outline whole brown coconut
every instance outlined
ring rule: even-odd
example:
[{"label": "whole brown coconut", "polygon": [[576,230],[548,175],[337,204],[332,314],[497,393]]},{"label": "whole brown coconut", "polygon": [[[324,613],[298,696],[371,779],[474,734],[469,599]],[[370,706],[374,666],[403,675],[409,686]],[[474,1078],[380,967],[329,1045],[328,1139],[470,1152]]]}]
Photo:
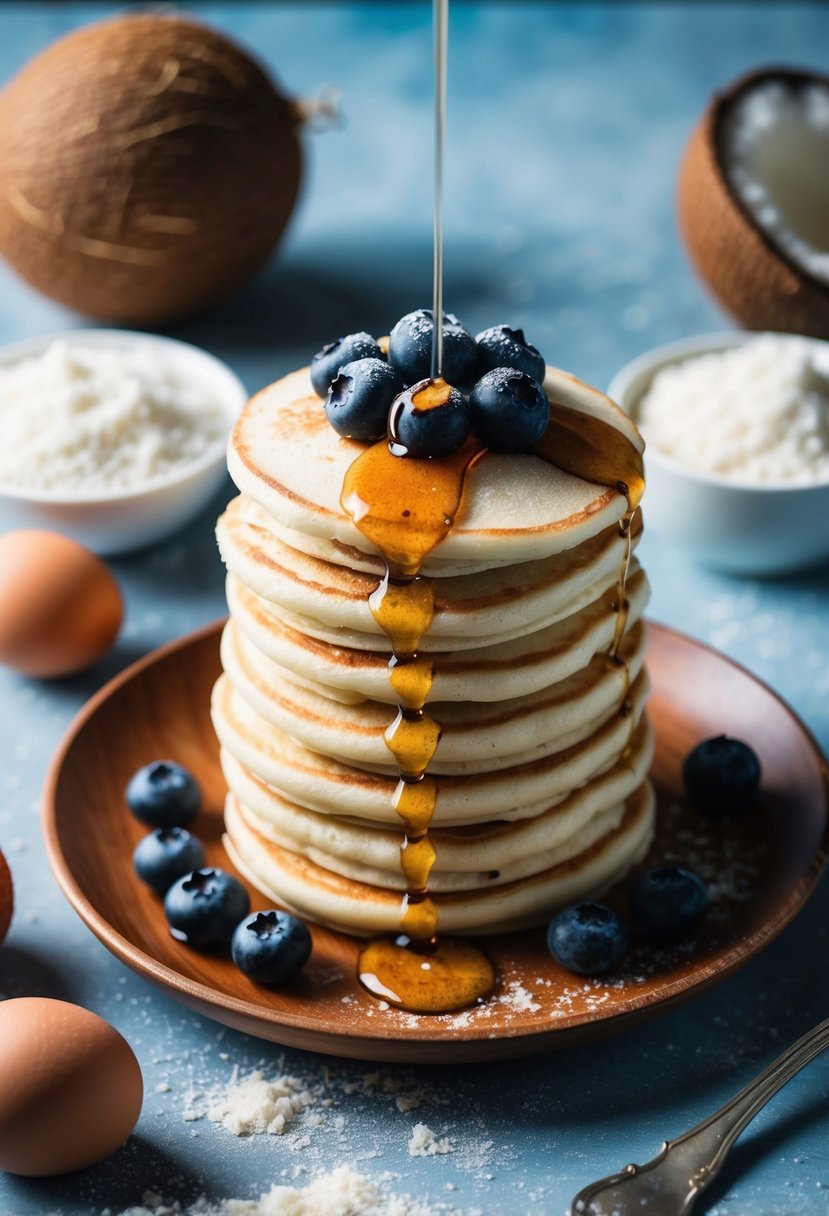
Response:
[{"label": "whole brown coconut", "polygon": [[297,195],[300,173],[297,111],[246,53],[218,32],[178,16],[132,14],[84,27],[57,41],[28,64],[0,93],[0,250],[17,272],[38,290],[69,307],[105,319],[143,323],[163,322],[204,309],[234,290],[264,262],[285,227]]},{"label": "whole brown coconut", "polygon": [[[704,116],[691,135],[681,164],[678,186],[678,213],[680,229],[690,257],[701,277],[723,307],[749,329],[784,331],[829,338],[829,282],[815,275],[804,262],[783,249],[729,183],[728,151],[724,135],[732,107],[741,103],[751,91],[776,85],[795,96],[812,85],[829,91],[829,76],[782,68],[771,68],[746,75],[714,96]],[[822,178],[820,196],[812,200],[816,208],[829,199],[829,160],[824,156],[809,167],[811,187]],[[792,181],[790,188],[797,192],[803,183]]]}]

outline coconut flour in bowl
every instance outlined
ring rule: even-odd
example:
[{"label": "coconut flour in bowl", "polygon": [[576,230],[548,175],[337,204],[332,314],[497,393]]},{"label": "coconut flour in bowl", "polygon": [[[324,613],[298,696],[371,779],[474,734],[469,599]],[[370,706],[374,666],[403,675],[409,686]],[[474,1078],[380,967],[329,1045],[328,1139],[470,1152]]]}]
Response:
[{"label": "coconut flour in bowl", "polygon": [[764,334],[732,349],[714,351],[664,366],[657,374],[636,408],[636,419],[649,445],[688,468],[750,484],[811,484],[829,478],[829,379],[814,363],[815,342],[788,335]]},{"label": "coconut flour in bowl", "polygon": [[160,353],[140,344],[130,349],[128,334],[122,347],[103,347],[58,340],[41,353],[0,369],[0,487],[82,498],[137,490],[163,481],[204,455],[226,432],[227,424],[220,400],[206,395],[202,386],[195,386]]}]

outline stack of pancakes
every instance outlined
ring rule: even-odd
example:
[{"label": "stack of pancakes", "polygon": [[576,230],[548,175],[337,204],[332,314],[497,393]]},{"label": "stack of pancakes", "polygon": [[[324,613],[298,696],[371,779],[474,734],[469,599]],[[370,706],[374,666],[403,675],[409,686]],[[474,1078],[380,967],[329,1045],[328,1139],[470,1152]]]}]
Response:
[{"label": "stack of pancakes", "polygon": [[[435,615],[419,650],[433,661],[427,711],[443,730],[429,773],[439,785],[430,835],[438,854],[428,884],[444,933],[498,932],[538,923],[567,903],[604,890],[644,854],[653,832],[654,799],[647,777],[653,743],[644,707],[647,693],[642,618],[648,585],[633,556],[627,573],[625,633],[613,657],[627,540],[618,527],[629,506],[621,493],[578,478],[534,455],[485,453],[471,468],[461,511],[447,537],[426,557],[421,574],[435,580]],[[383,737],[397,710],[388,672],[389,643],[367,605],[386,568],[339,503],[346,470],[365,448],[334,433],[303,369],[267,388],[250,401],[236,426],[229,449],[229,469],[241,492],[218,522],[219,547],[227,567],[230,616],[222,641],[223,674],[215,686],[212,711],[227,781],[226,846],[235,863],[258,889],[308,918],[360,935],[399,930],[405,881],[400,869],[401,823],[392,803],[398,774]],[[636,428],[602,394],[551,368],[544,384],[552,401],[607,423],[641,451]]]}]

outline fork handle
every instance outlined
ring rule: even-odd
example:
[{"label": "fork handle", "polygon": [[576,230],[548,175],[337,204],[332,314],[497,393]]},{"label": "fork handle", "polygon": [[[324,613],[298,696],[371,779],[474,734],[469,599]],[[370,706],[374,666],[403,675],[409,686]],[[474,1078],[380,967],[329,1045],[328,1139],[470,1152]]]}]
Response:
[{"label": "fork handle", "polygon": [[829,1018],[806,1033],[734,1097],[714,1113],[674,1140],[666,1142],[661,1156],[673,1159],[678,1165],[685,1160],[692,1187],[685,1210],[689,1210],[694,1198],[717,1176],[732,1145],[747,1125],[780,1088],[808,1063],[829,1046]]}]

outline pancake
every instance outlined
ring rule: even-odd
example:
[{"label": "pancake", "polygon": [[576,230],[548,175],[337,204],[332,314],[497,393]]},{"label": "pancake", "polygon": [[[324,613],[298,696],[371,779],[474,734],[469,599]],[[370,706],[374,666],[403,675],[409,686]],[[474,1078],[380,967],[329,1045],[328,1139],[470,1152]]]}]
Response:
[{"label": "pancake", "polygon": [[[488,771],[530,761],[560,751],[586,738],[620,708],[630,680],[636,680],[644,660],[644,629],[639,622],[623,640],[619,652],[624,663],[609,662],[604,654],[596,656],[580,671],[550,687],[525,696],[492,703],[447,702],[430,705],[430,712],[443,728],[429,771],[438,774]],[[390,757],[384,736],[395,716],[391,707],[369,700],[350,707],[297,684],[285,671],[255,648],[231,619],[224,629],[221,645],[222,664],[229,679],[253,709],[306,747],[361,766],[388,768]]]},{"label": "pancake", "polygon": [[[483,645],[521,636],[568,617],[616,585],[628,542],[614,526],[579,546],[542,559],[468,575],[435,579],[435,615],[419,646],[422,651]],[[379,583],[376,576],[315,559],[290,548],[272,532],[245,521],[243,500],[232,502],[216,526],[220,551],[230,573],[244,586],[276,606],[277,614],[302,621],[302,632],[334,627],[340,637],[344,630],[376,635],[378,648],[388,650],[388,641],[369,606],[369,599]]]},{"label": "pancake", "polygon": [[[311,387],[308,368],[288,375],[257,394],[246,406],[235,426],[228,448],[228,468],[237,487],[284,527],[370,552],[375,550],[339,505],[345,472],[364,449],[361,443],[340,438],[328,423],[322,404]],[[534,455],[487,452],[470,472],[463,510],[440,546],[440,557],[498,564],[531,560],[573,548],[621,520],[628,506],[623,494],[569,474]],[[567,408],[601,420],[621,433],[640,454],[645,447],[633,423],[603,394],[559,370],[548,368],[544,386],[551,401]]]},{"label": "pancake", "polygon": [[[571,828],[562,844],[490,871],[466,871],[450,872],[433,868],[428,876],[431,895],[493,889],[542,872],[576,857],[619,826],[624,813],[624,803],[620,802],[605,810],[597,812],[578,827]],[[273,843],[299,854],[332,873],[367,885],[405,892],[406,884],[398,863],[396,869],[373,867],[364,863],[355,863],[341,853],[329,853],[312,847],[298,848],[289,840],[280,839],[270,826],[251,813],[243,804],[237,802],[240,813],[248,826]]]},{"label": "pancake", "polygon": [[[511,931],[540,923],[561,907],[589,896],[598,896],[646,854],[653,832],[655,801],[649,781],[626,800],[618,824],[576,856],[541,872],[507,884],[469,891],[435,894],[434,899],[442,932],[471,934]],[[226,833],[223,843],[236,867],[266,895],[310,920],[359,935],[400,932],[401,893],[335,874],[307,858],[274,843],[250,826],[232,795],[228,796],[225,809]]]},{"label": "pancake", "polygon": [[[429,834],[437,854],[430,876],[430,888],[452,890],[504,882],[558,864],[545,859],[552,850],[565,850],[590,821],[616,808],[644,782],[653,754],[653,739],[647,720],[643,721],[625,758],[554,805],[543,809],[535,817],[512,822],[496,821],[485,826],[480,821],[467,828],[436,828]],[[400,869],[400,832],[348,821],[336,816],[315,814],[288,801],[250,775],[238,762],[227,756],[222,764],[229,786],[250,826],[275,843],[311,858],[334,872],[403,890],[405,886]],[[489,881],[470,881],[469,876],[478,873]],[[587,845],[569,851],[571,857]],[[368,877],[368,871],[384,877]]]},{"label": "pancake", "polygon": [[[342,566],[352,570],[376,575],[378,579],[384,577],[385,567],[382,557],[375,553],[369,553],[330,537],[307,534],[285,527],[246,496],[242,495],[242,511],[245,521],[256,527],[268,529],[292,549],[323,561]],[[426,576],[441,577],[474,573],[493,568],[512,564],[508,558],[499,562],[492,559],[469,560],[445,558],[433,552],[425,558],[422,569]]]},{"label": "pancake", "polygon": [[[289,801],[319,813],[400,826],[400,819],[392,804],[397,777],[354,768],[305,747],[255,713],[224,676],[215,685],[211,708],[213,723],[222,747],[223,765],[233,761],[255,779]],[[546,758],[502,770],[440,779],[433,821],[435,826],[518,819],[537,814],[616,762],[641,721],[647,693],[647,680],[644,671],[630,689],[631,712],[627,719],[615,714],[587,740]]]},{"label": "pancake", "polygon": [[[614,640],[616,621],[613,607],[618,589],[614,586],[576,613],[552,625],[512,641],[471,649],[432,653],[431,680],[427,701],[490,701],[505,700],[537,691],[580,671],[597,653],[606,653]],[[288,672],[300,685],[325,690],[330,697],[350,704],[366,699],[396,704],[397,697],[388,677],[388,653],[331,644],[292,626],[232,574],[227,579],[227,600],[233,620],[253,646]],[[650,594],[647,580],[634,559],[627,582],[628,630],[640,619]]]}]

